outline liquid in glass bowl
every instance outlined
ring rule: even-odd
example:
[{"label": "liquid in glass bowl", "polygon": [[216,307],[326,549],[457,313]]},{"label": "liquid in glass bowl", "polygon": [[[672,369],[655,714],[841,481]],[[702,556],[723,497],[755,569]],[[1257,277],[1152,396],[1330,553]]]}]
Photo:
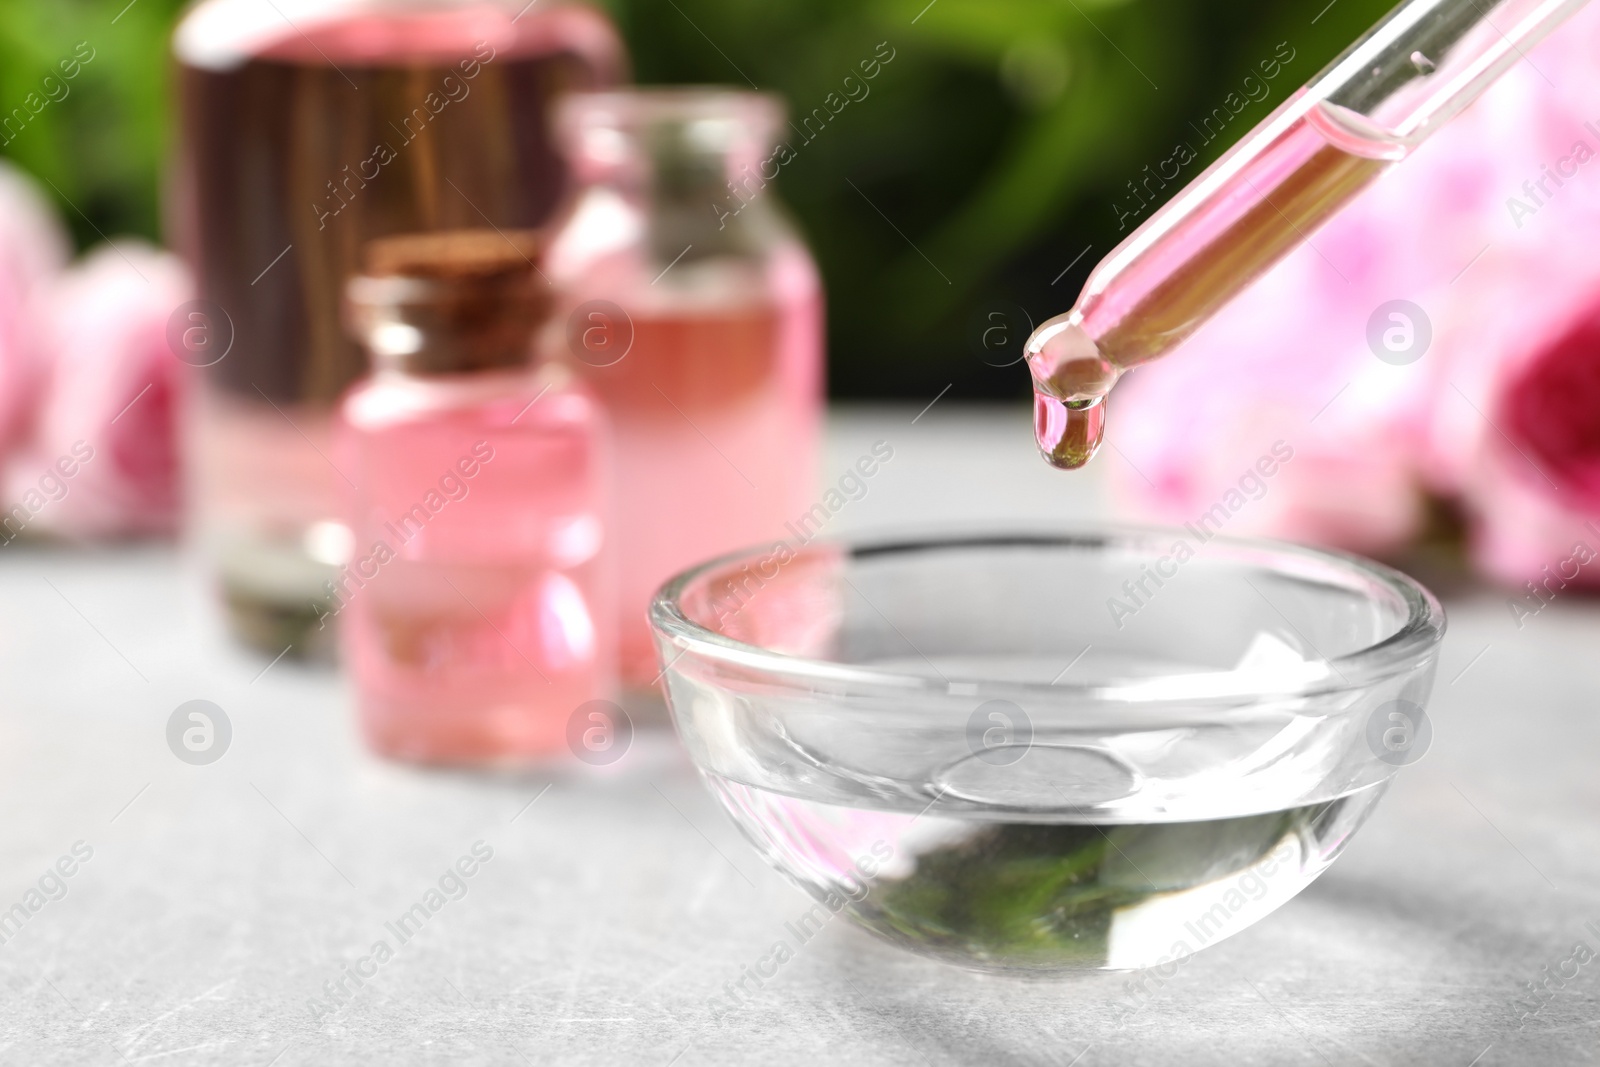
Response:
[{"label": "liquid in glass bowl", "polygon": [[1078,534],[984,534],[775,547],[720,559],[679,576],[659,593],[651,613],[678,733],[713,791],[767,861],[815,898],[822,913],[842,912],[876,935],[918,953],[980,970],[1041,973],[1144,968],[1187,956],[1251,925],[1288,901],[1328,867],[1363,823],[1407,754],[1390,747],[1396,721],[1420,726],[1445,622],[1437,600],[1409,577],[1371,562],[1291,545],[1213,538],[1174,563],[1176,531],[1132,529]]}]

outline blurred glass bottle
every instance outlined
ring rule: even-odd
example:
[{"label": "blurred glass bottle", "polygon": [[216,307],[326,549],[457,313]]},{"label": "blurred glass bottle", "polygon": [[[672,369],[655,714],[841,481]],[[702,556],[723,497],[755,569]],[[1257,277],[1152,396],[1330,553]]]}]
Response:
[{"label": "blurred glass bottle", "polygon": [[381,754],[423,762],[472,763],[520,759],[554,752],[565,743],[568,720],[582,703],[612,696],[615,672],[614,596],[605,518],[608,494],[603,417],[593,395],[561,364],[530,368],[534,330],[551,309],[549,288],[534,277],[535,242],[516,232],[474,230],[386,238],[369,245],[366,274],[350,280],[347,299],[351,326],[371,353],[374,374],[351,388],[339,408],[332,458],[345,477],[354,547],[351,561],[328,586],[330,614],[341,615],[341,642],[369,743]]},{"label": "blurred glass bottle", "polygon": [[544,223],[564,193],[566,172],[549,131],[548,110],[557,94],[615,84],[626,62],[617,36],[603,14],[574,4],[502,0],[204,0],[189,10],[176,31],[179,134],[169,198],[172,237],[197,275],[204,328],[223,335],[210,348],[227,354],[202,371],[189,408],[186,446],[194,505],[193,526],[239,636],[275,654],[291,644],[300,655],[322,651],[330,631],[317,625],[322,584],[350,552],[349,530],[337,519],[338,476],[327,459],[332,403],[363,368],[364,358],[340,326],[339,297],[367,239],[387,234],[477,226],[524,228]]},{"label": "blurred glass bottle", "polygon": [[623,676],[631,685],[649,685],[659,672],[646,620],[648,601],[664,579],[699,560],[752,543],[797,538],[789,524],[804,520],[814,492],[824,364],[821,287],[814,261],[769,187],[794,150],[774,141],[783,122],[782,104],[770,95],[692,88],[575,94],[558,107],[557,132],[581,189],[554,237],[545,266],[562,299],[546,343],[578,370],[606,404],[617,444],[617,510]]}]

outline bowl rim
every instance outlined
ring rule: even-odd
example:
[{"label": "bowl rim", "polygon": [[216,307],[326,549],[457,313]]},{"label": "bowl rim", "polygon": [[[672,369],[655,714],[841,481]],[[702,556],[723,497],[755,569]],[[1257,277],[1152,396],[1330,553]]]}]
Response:
[{"label": "bowl rim", "polygon": [[[1176,699],[1139,683],[1108,685],[1072,681],[1022,682],[966,677],[947,679],[783,653],[726,636],[689,619],[679,603],[685,588],[711,571],[770,556],[780,543],[776,541],[719,555],[676,574],[659,589],[650,602],[649,621],[657,638],[679,648],[670,660],[658,653],[663,662],[658,682],[667,676],[679,659],[691,654],[802,685],[811,682],[905,692],[984,697],[1075,699],[1132,705],[1166,705]],[[1294,564],[1331,568],[1378,583],[1398,595],[1407,608],[1407,619],[1394,633],[1371,645],[1321,661],[1329,666],[1328,674],[1291,684],[1279,678],[1269,685],[1241,687],[1226,694],[1227,702],[1307,697],[1362,688],[1410,670],[1439,647],[1447,626],[1444,609],[1432,592],[1404,572],[1355,554],[1277,539],[1218,535],[1205,541],[1207,549],[1222,548],[1237,556],[1266,554],[1272,557],[1270,569],[1292,574]],[[1032,546],[1104,551],[1118,545],[1131,550],[1182,534],[1178,527],[1090,522],[1067,529],[1018,527],[1006,529],[937,526],[912,532],[872,531],[817,537],[792,550],[797,555],[832,545],[852,557],[936,551],[981,546]],[[1211,703],[1203,698],[1177,698],[1189,703]]]}]

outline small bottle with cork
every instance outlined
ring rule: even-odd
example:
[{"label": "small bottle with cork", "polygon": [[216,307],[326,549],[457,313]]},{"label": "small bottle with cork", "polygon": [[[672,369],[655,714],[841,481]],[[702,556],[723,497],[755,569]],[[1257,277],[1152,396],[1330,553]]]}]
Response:
[{"label": "small bottle with cork", "polygon": [[533,339],[553,303],[536,265],[541,243],[534,233],[465,230],[389,237],[367,244],[364,274],[351,279],[346,292],[348,322],[371,356],[372,373],[352,387],[340,404],[334,460],[346,493],[354,547],[330,592],[368,743],[382,755],[419,762],[463,764],[518,762],[553,753],[564,745],[567,720],[580,704],[612,695],[615,667],[613,600],[608,514],[609,471],[603,417],[591,394],[559,365],[534,363]]}]

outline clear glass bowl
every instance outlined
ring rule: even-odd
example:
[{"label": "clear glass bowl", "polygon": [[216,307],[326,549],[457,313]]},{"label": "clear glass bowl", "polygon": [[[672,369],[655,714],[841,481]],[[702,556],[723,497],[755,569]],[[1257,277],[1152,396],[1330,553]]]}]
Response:
[{"label": "clear glass bowl", "polygon": [[676,577],[656,596],[651,613],[674,720],[689,753],[733,818],[770,863],[818,901],[790,932],[802,942],[839,911],[884,939],[919,953],[987,971],[1044,972],[1160,966],[1239,931],[1280,906],[1328,867],[1369,813],[1398,767],[1421,754],[1428,735],[1424,713],[1445,623],[1440,604],[1424,587],[1394,570],[1357,558],[1279,543],[1226,539],[1188,528],[1052,534],[1003,534],[780,545],[715,560]]}]

